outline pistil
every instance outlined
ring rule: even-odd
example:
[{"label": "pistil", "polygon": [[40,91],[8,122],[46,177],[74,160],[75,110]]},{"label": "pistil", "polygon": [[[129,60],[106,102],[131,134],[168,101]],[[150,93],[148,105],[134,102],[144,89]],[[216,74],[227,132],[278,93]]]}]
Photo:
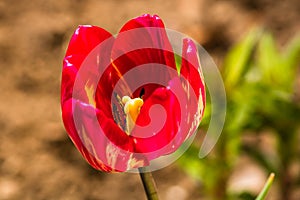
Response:
[{"label": "pistil", "polygon": [[141,98],[136,98],[132,99],[128,96],[124,96],[122,99],[122,103],[124,104],[124,111],[126,115],[126,132],[129,136],[131,132],[135,125],[135,123],[140,112],[140,110],[144,102],[143,101]]}]

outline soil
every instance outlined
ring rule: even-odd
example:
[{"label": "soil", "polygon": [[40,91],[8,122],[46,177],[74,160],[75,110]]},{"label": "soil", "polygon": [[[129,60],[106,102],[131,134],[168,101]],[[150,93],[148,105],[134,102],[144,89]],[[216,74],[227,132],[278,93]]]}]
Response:
[{"label": "soil", "polygon": [[[279,0],[233,0],[229,1],[221,0],[153,0],[149,1],[135,0],[24,0],[0,0],[0,7],[0,103],[0,200],[55,200],[59,199],[90,200],[145,199],[142,186],[138,175],[126,173],[108,174],[96,171],[87,164],[75,148],[69,139],[62,124],[60,106],[60,85],[62,61],[69,39],[76,27],[80,24],[91,24],[100,26],[113,33],[117,33],[121,26],[128,20],[144,13],[158,14],[165,22],[166,27],[182,32],[196,39],[214,58],[217,64],[221,63],[224,55],[230,46],[256,25],[260,25],[271,31],[276,37],[279,46],[283,45],[300,31],[300,2],[296,0],[283,1]],[[201,199],[200,183],[186,175],[175,163],[154,173],[162,199]],[[259,186],[265,179],[265,174],[258,170],[254,171],[258,178]],[[233,180],[241,180],[249,171],[236,173]],[[295,200],[300,198],[295,195]]]}]

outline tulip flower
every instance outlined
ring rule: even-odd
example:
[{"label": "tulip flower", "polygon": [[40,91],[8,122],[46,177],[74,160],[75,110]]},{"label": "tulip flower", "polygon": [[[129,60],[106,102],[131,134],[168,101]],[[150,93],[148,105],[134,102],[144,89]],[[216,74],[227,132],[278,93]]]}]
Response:
[{"label": "tulip flower", "polygon": [[76,147],[89,164],[96,169],[107,172],[114,171],[124,171],[149,165],[150,161],[175,152],[196,130],[203,115],[205,104],[205,89],[196,46],[192,40],[187,38],[180,42],[182,51],[180,66],[175,62],[175,54],[162,21],[158,16],[143,15],[127,22],[121,29],[118,35],[114,36],[100,27],[87,25],[77,27],[71,39],[63,63],[61,91],[61,104],[63,121],[68,134]]}]

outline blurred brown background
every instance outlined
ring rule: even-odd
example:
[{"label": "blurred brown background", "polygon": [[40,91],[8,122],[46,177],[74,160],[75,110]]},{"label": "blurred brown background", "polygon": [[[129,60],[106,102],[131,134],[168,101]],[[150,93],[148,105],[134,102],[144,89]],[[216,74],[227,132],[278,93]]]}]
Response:
[{"label": "blurred brown background", "polygon": [[[275,34],[279,45],[283,44],[300,31],[300,4],[298,0],[233,0],[229,1],[219,0],[90,0],[0,0],[0,102],[0,200],[14,199],[33,200],[70,199],[74,200],[113,199],[145,199],[142,186],[138,175],[130,174],[106,174],[93,170],[82,158],[68,138],[61,122],[59,98],[62,61],[70,36],[79,24],[91,24],[100,26],[115,34],[126,21],[144,13],[157,14],[164,20],[166,27],[176,30],[191,36],[204,46],[209,53],[213,56],[217,64],[221,64],[224,55],[233,43],[237,41],[255,25],[261,25]],[[174,165],[154,173],[162,199],[201,199],[198,182],[190,178]],[[256,171],[259,187],[264,181],[266,176]],[[235,176],[232,184],[239,180],[239,176]]]}]

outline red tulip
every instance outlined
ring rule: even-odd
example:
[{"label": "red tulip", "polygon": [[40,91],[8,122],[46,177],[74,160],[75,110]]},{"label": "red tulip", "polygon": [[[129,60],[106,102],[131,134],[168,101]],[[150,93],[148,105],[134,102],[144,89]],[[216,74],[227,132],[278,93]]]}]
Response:
[{"label": "red tulip", "polygon": [[[144,15],[128,21],[122,28],[119,34],[115,37],[103,29],[95,26],[79,26],[71,38],[63,63],[61,93],[61,100],[62,114],[65,127],[74,144],[91,166],[102,171],[125,171],[130,169],[149,165],[149,161],[172,153],[178,149],[182,143],[194,133],[202,118],[205,105],[205,88],[198,58],[196,45],[189,39],[183,39],[181,68],[179,73],[176,68],[175,57],[162,20],[158,16]],[[126,75],[132,73],[131,77]]]}]

